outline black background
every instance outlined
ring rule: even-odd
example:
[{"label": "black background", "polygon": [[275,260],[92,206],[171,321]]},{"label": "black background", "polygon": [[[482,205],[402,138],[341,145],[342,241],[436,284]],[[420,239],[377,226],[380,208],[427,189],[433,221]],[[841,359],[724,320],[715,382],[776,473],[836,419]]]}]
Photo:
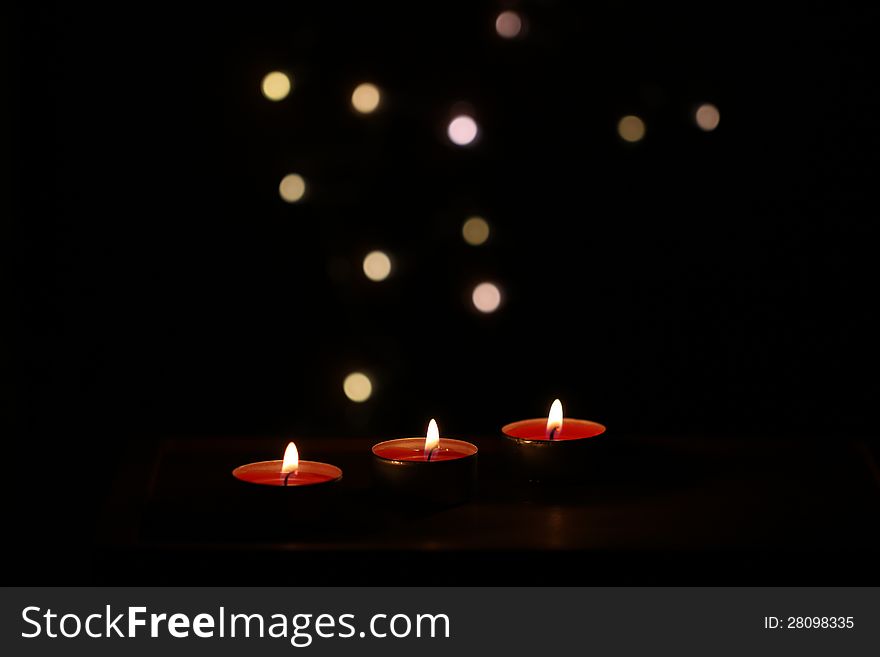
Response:
[{"label": "black background", "polygon": [[[801,3],[794,8],[749,10],[736,3],[644,7],[616,2],[577,3],[545,0],[518,4],[530,22],[527,36],[508,43],[494,33],[495,2],[389,4],[318,2],[96,7],[37,5],[10,11],[7,101],[12,213],[4,212],[4,258],[10,269],[7,403],[14,423],[4,443],[8,517],[38,572],[70,577],[120,453],[143,441],[170,435],[391,436],[419,434],[431,416],[451,438],[493,434],[506,421],[543,415],[554,396],[564,399],[567,413],[604,422],[617,434],[793,436],[832,441],[876,435],[875,284],[878,87],[871,49],[878,23],[873,12],[839,3]],[[459,150],[444,140],[445,123],[457,101],[469,102],[484,132],[475,147]],[[258,92],[262,75],[275,68],[293,72],[296,88],[284,102],[270,104]],[[470,288],[481,280],[497,281],[505,304],[494,315],[482,316],[469,305]],[[360,273],[361,258],[374,247],[390,251],[396,268],[386,283],[371,283]],[[381,112],[358,117],[348,104],[352,88],[367,79],[384,92]],[[342,395],[342,378],[356,368],[371,373],[376,389],[367,404],[354,405]],[[461,222],[472,213],[488,217],[494,233],[485,247],[468,247],[460,238]],[[310,187],[307,201],[291,206],[278,199],[277,183],[289,170],[303,173]],[[631,112],[645,118],[647,136],[628,146],[616,134],[617,119]],[[701,102],[715,102],[722,115],[718,130],[704,134],[692,121]]]}]

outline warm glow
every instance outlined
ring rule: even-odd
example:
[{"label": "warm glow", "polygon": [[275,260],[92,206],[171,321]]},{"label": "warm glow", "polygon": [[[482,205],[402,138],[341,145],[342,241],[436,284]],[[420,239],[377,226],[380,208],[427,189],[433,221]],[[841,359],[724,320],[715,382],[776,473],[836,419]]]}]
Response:
[{"label": "warm glow", "polygon": [[354,372],[345,377],[343,387],[345,395],[352,401],[357,402],[364,402],[372,395],[372,383],[368,376],[360,372]]},{"label": "warm glow", "polygon": [[486,242],[489,236],[490,230],[488,222],[481,217],[476,216],[467,219],[464,223],[462,229],[462,234],[465,241],[472,246],[476,246],[481,245]]},{"label": "warm glow", "polygon": [[294,443],[290,442],[287,447],[284,454],[281,473],[285,473],[296,472],[299,464],[298,451]]},{"label": "warm glow", "polygon": [[447,133],[450,140],[455,144],[461,146],[465,146],[470,144],[476,139],[479,130],[476,122],[472,117],[465,115],[459,115],[451,120],[448,126]]},{"label": "warm glow", "polygon": [[380,91],[376,85],[369,83],[362,83],[355,88],[352,94],[351,100],[353,108],[360,113],[365,114],[371,113],[377,109],[380,103],[381,97]]},{"label": "warm glow", "polygon": [[364,259],[363,264],[363,270],[365,274],[370,280],[378,282],[386,279],[391,274],[392,264],[390,258],[386,253],[377,250],[369,253]]},{"label": "warm glow", "polygon": [[720,113],[716,106],[707,103],[700,106],[696,113],[695,119],[698,127],[705,131],[712,131],[719,125],[720,119]]},{"label": "warm glow", "polygon": [[557,436],[561,432],[563,423],[563,412],[562,405],[559,399],[556,399],[552,404],[549,413],[546,428],[546,434],[549,439],[555,428]]},{"label": "warm glow", "polygon": [[438,426],[435,420],[431,418],[427,431],[425,443],[424,454],[426,458],[429,458],[432,452],[439,447],[439,431]]},{"label": "warm glow", "polygon": [[477,310],[484,313],[491,313],[497,310],[501,302],[501,293],[498,287],[491,283],[486,282],[478,285],[474,288],[472,295],[472,301]]},{"label": "warm glow", "polygon": [[298,174],[292,173],[285,176],[279,185],[279,193],[283,200],[289,203],[294,203],[299,201],[305,196],[306,187],[304,178]]},{"label": "warm glow", "polygon": [[504,38],[511,39],[516,37],[520,34],[522,27],[522,20],[519,15],[514,11],[504,11],[497,16],[495,24],[497,33]]},{"label": "warm glow", "polygon": [[637,116],[631,115],[622,117],[618,124],[618,132],[621,138],[626,141],[632,143],[640,141],[645,136],[645,125],[642,119]]},{"label": "warm glow", "polygon": [[280,101],[287,97],[291,90],[292,86],[292,79],[285,73],[278,71],[273,71],[266,75],[263,79],[261,87],[263,95],[268,99],[274,101]]}]

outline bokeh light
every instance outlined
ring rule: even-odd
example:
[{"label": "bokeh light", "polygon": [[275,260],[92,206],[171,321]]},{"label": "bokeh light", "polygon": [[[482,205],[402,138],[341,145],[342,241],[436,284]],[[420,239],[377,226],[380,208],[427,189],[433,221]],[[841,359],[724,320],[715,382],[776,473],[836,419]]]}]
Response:
[{"label": "bokeh light", "polygon": [[346,397],[352,401],[360,403],[369,399],[372,393],[372,383],[369,377],[365,374],[361,372],[352,372],[346,376],[342,386]]},{"label": "bokeh light", "polygon": [[301,200],[305,196],[306,186],[304,178],[301,175],[294,173],[284,176],[279,186],[279,192],[282,199],[289,203],[295,203]]},{"label": "bokeh light", "polygon": [[695,117],[696,122],[699,128],[705,131],[712,131],[718,127],[720,120],[720,113],[716,106],[709,103],[701,105],[697,110]]},{"label": "bokeh light", "polygon": [[521,33],[522,27],[522,20],[518,13],[514,11],[504,11],[497,16],[495,23],[496,30],[499,36],[508,39],[512,39],[516,37]]},{"label": "bokeh light", "polygon": [[459,115],[452,119],[448,126],[447,133],[450,140],[455,144],[461,146],[465,146],[471,144],[477,137],[479,130],[476,122],[471,116],[465,115]]},{"label": "bokeh light", "polygon": [[462,226],[462,234],[465,242],[473,246],[478,246],[484,244],[487,240],[490,233],[489,223],[481,217],[475,216],[467,219]]},{"label": "bokeh light", "polygon": [[501,301],[501,293],[498,287],[494,283],[484,282],[475,287],[472,294],[472,301],[477,310],[483,313],[491,313],[496,311],[500,305]]},{"label": "bokeh light", "polygon": [[351,101],[352,105],[356,111],[363,114],[367,114],[371,113],[377,109],[381,101],[381,94],[379,88],[375,85],[371,83],[362,83],[355,88],[352,94]]},{"label": "bokeh light", "polygon": [[645,136],[645,125],[642,119],[634,115],[627,115],[620,119],[618,126],[618,132],[621,138],[625,141],[632,143],[640,141]]},{"label": "bokeh light", "polygon": [[390,275],[392,267],[391,261],[388,255],[382,251],[377,250],[371,252],[366,255],[363,261],[363,270],[365,274],[370,280],[378,282],[384,280]]},{"label": "bokeh light", "polygon": [[272,101],[280,101],[288,96],[292,88],[292,78],[283,72],[278,71],[274,71],[267,74],[263,79],[261,87],[263,95],[268,99]]}]

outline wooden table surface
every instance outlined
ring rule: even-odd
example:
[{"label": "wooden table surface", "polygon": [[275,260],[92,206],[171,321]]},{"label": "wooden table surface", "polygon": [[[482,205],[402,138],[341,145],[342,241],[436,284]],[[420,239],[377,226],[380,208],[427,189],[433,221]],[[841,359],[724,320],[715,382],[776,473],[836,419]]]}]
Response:
[{"label": "wooden table surface", "polygon": [[102,523],[102,547],[108,570],[129,567],[155,581],[204,583],[421,584],[585,583],[714,584],[811,582],[860,583],[880,565],[880,487],[872,453],[859,441],[823,442],[717,438],[618,438],[613,457],[575,485],[554,486],[513,479],[498,454],[499,437],[479,439],[479,490],[470,502],[448,509],[405,509],[377,494],[372,485],[370,439],[297,439],[301,458],[335,463],[346,473],[330,500],[305,501],[296,491],[272,490],[257,496],[229,473],[238,464],[281,457],[285,440],[258,438],[170,439],[134,455],[123,469]]}]

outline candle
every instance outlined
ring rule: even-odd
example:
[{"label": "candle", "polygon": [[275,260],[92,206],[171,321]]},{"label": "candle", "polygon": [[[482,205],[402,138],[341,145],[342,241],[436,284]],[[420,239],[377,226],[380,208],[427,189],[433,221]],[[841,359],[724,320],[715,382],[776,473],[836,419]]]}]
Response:
[{"label": "candle", "polygon": [[523,420],[505,425],[502,429],[505,440],[507,456],[513,473],[537,481],[579,478],[585,474],[585,462],[591,455],[595,456],[605,442],[604,437],[606,427],[596,422],[563,417],[562,403],[558,399],[553,402],[547,418]]},{"label": "candle", "polygon": [[[281,460],[263,461],[241,465],[232,471],[233,477],[246,485],[236,485],[228,502],[225,506],[226,531],[253,539],[286,540],[301,533],[332,527],[338,522],[338,512],[341,507],[342,490],[341,486],[342,470],[332,464],[300,460],[296,445],[290,441]],[[290,489],[291,493],[281,493],[278,488]]]},{"label": "candle", "polygon": [[290,488],[297,487],[312,486],[339,481],[342,477],[342,470],[334,465],[318,462],[299,460],[297,448],[291,441],[286,448],[283,460],[261,461],[240,466],[234,469],[232,473],[234,477],[242,481],[267,486],[286,487]]},{"label": "candle", "polygon": [[477,447],[470,442],[440,437],[437,423],[431,419],[425,438],[401,438],[378,443],[372,447],[375,478],[379,488],[398,502],[407,505],[412,504],[418,506],[428,504],[446,506],[461,503],[471,496],[475,487]]}]

